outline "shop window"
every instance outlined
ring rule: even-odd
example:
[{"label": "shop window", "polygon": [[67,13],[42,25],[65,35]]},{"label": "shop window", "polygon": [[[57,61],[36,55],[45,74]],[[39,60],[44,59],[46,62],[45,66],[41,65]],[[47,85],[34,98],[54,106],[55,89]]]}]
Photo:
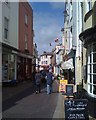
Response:
[{"label": "shop window", "polygon": [[88,60],[87,64],[88,68],[87,70],[88,70],[87,74],[88,80],[88,90],[89,94],[90,94],[95,97],[96,97],[96,43],[94,44],[92,44],[88,46],[88,52],[87,57],[88,55]]},{"label": "shop window", "polygon": [[3,54],[2,59],[2,77],[3,81],[7,80],[11,80],[15,79],[15,63],[14,65],[15,61],[15,56],[10,54]]},{"label": "shop window", "polygon": [[93,62],[96,62],[96,53],[94,53],[93,56]]}]

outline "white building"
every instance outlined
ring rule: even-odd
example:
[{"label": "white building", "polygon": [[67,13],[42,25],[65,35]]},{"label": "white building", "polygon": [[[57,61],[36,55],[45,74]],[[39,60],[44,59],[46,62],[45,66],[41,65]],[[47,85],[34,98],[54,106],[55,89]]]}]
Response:
[{"label": "white building", "polygon": [[[65,70],[65,68],[70,69],[73,71],[74,69],[74,80],[75,78],[74,84],[80,84],[81,80],[81,57],[82,43],[79,39],[79,34],[82,30],[82,9],[81,2],[77,1],[79,2],[72,2],[71,0],[67,0],[69,1],[65,3],[64,19],[64,27],[63,34],[64,38],[63,36],[63,41],[65,48],[65,53],[64,55],[65,61],[62,66]],[[68,68],[69,63],[70,65]],[[66,59],[67,57],[67,61]]]},{"label": "white building", "polygon": [[[2,80],[2,32],[0,32],[0,84]],[[2,31],[2,3],[0,1],[0,31]]]},{"label": "white building", "polygon": [[40,70],[48,70],[51,66],[51,59],[52,53],[50,52],[45,52],[41,55],[40,56],[40,63],[39,61]]},{"label": "white building", "polygon": [[2,66],[2,79],[5,80],[16,79],[16,74],[17,76],[16,70],[17,72],[16,68],[17,70],[16,66],[17,67],[16,63],[17,61],[17,57],[18,41],[18,18],[19,14],[18,16],[19,11],[17,10],[19,10],[19,6],[18,2],[4,2],[0,3],[2,4],[2,63],[3,61]]}]

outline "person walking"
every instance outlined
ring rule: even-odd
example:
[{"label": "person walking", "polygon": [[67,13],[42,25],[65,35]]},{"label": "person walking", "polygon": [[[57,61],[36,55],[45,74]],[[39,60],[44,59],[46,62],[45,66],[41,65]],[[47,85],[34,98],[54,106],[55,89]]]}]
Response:
[{"label": "person walking", "polygon": [[32,73],[32,79],[33,87],[35,88],[36,83],[34,82],[36,82],[35,79],[36,70],[35,69]]},{"label": "person walking", "polygon": [[41,74],[38,69],[35,75],[35,79],[36,89],[36,94],[41,92]]},{"label": "person walking", "polygon": [[51,94],[52,92],[52,86],[54,77],[51,69],[47,72],[46,76],[47,84],[47,94]]}]

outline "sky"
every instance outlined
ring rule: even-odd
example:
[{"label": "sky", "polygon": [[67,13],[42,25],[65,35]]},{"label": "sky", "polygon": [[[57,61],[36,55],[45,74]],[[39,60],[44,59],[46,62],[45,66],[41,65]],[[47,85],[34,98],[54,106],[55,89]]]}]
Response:
[{"label": "sky", "polygon": [[[56,37],[57,38],[59,39],[59,43],[61,42],[62,32],[61,33],[61,28],[63,28],[64,24],[64,13],[63,15],[64,7],[64,2],[30,2],[30,4],[33,10],[33,27],[35,35],[34,40],[35,41],[37,45],[37,49],[40,56],[44,51],[49,52],[51,52],[53,48],[54,48],[57,43],[55,41]],[[51,42],[51,47],[50,45]]]}]

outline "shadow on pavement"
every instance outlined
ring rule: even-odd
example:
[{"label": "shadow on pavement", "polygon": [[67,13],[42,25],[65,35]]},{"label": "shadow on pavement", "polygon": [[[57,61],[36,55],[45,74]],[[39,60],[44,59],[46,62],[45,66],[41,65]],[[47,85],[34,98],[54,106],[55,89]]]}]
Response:
[{"label": "shadow on pavement", "polygon": [[[3,100],[3,92],[2,92],[2,101],[4,101],[2,102],[2,112],[17,104],[16,102],[27,96],[26,97],[32,94],[35,92],[35,87],[33,87],[33,85],[23,90],[22,90],[22,92],[20,92],[14,95],[9,98],[7,100]],[[46,84],[44,84],[41,86],[41,90],[44,89],[46,87]],[[20,89],[20,88],[19,88]],[[12,89],[11,89],[12,90]],[[7,91],[6,91],[7,92]],[[7,94],[7,93],[6,94]]]}]

